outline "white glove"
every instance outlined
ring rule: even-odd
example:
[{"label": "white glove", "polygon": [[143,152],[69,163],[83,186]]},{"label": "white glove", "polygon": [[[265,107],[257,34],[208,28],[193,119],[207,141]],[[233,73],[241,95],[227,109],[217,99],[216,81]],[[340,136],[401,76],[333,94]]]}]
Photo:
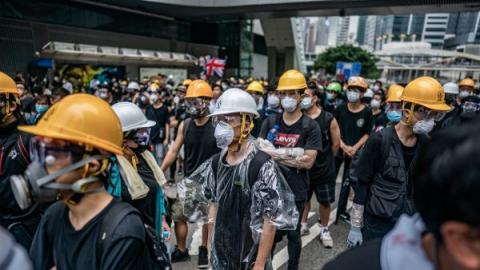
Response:
[{"label": "white glove", "polygon": [[362,244],[363,240],[362,232],[360,227],[352,226],[351,226],[347,239],[347,246],[350,248],[357,246],[361,244]]}]

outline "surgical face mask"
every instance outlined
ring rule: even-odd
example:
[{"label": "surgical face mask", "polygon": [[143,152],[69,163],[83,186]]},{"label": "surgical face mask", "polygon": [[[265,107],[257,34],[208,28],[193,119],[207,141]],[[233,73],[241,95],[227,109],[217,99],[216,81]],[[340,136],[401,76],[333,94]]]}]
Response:
[{"label": "surgical face mask", "polygon": [[281,100],[281,104],[284,109],[288,112],[292,112],[296,110],[297,106],[297,100],[291,97],[287,96]]},{"label": "surgical face mask", "polygon": [[332,93],[327,92],[326,95],[326,99],[330,101],[334,99],[335,97],[336,96]]},{"label": "surgical face mask", "polygon": [[375,99],[372,99],[370,103],[371,108],[377,109],[380,108],[381,104],[381,102]]},{"label": "surgical face mask", "polygon": [[435,124],[435,122],[433,118],[429,118],[431,119],[425,119],[421,120],[414,124],[413,128],[413,132],[416,134],[428,134],[433,128]]},{"label": "surgical face mask", "polygon": [[48,110],[48,105],[44,104],[35,104],[35,111],[39,114],[41,114]]},{"label": "surgical face mask", "polygon": [[280,100],[278,96],[274,95],[269,95],[267,99],[267,104],[268,102],[269,107],[274,108],[278,107],[280,102]]},{"label": "surgical face mask", "polygon": [[360,97],[360,93],[356,91],[347,91],[347,97],[348,101],[353,103],[359,101]]},{"label": "surgical face mask", "polygon": [[306,110],[310,109],[313,105],[313,102],[312,97],[304,97],[301,102],[300,104],[301,108],[301,109]]},{"label": "surgical face mask", "polygon": [[102,99],[107,99],[108,97],[108,93],[106,92],[99,92],[99,97]]},{"label": "surgical face mask", "polygon": [[459,93],[459,97],[462,98],[464,98],[470,95],[470,92],[466,90],[461,90]]},{"label": "surgical face mask", "polygon": [[157,102],[159,98],[158,94],[151,94],[149,98],[150,102],[153,103]]},{"label": "surgical face mask", "polygon": [[[88,184],[99,181],[99,179],[95,177],[90,177],[77,180],[75,183],[71,184],[56,183],[55,179],[67,173],[82,167],[94,160],[99,160],[105,158],[105,156],[92,156],[89,158],[80,160],[80,161],[67,166],[53,173],[49,174],[41,162],[37,160],[33,161],[27,168],[24,175],[12,175],[10,178],[11,187],[16,201],[21,209],[27,209],[35,202],[44,203],[56,201],[59,190],[72,190],[73,192],[82,194],[87,193],[97,192],[101,190],[101,188],[92,190],[86,192],[85,189]],[[48,164],[50,159],[55,158],[47,156],[46,159]]]},{"label": "surgical face mask", "polygon": [[400,111],[394,110],[390,110],[392,111],[387,111],[386,115],[389,121],[393,123],[397,123],[400,122],[402,116],[402,112]]},{"label": "surgical face mask", "polygon": [[218,122],[215,128],[214,134],[216,141],[217,147],[221,149],[226,148],[233,142],[234,136],[234,131],[232,127],[227,123],[221,121],[219,122]]},{"label": "surgical face mask", "polygon": [[257,109],[258,111],[263,110],[264,102],[264,101],[263,97],[258,97],[260,98],[256,99],[257,105]]},{"label": "surgical face mask", "polygon": [[381,88],[377,85],[374,85],[373,88],[374,91],[377,91]]}]

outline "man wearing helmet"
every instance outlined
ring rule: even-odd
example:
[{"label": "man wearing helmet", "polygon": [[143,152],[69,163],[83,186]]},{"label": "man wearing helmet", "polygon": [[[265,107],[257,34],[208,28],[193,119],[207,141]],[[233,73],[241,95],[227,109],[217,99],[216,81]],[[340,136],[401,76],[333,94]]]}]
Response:
[{"label": "man wearing helmet", "polygon": [[[107,103],[93,96],[85,94],[75,94],[65,98],[51,107],[35,126],[20,126],[19,130],[36,135],[32,144],[33,161],[28,167],[24,176],[11,177],[11,182],[15,197],[21,207],[26,208],[34,201],[49,202],[60,200],[49,207],[42,219],[33,241],[30,253],[35,269],[100,269],[143,269],[146,251],[145,232],[141,218],[138,214],[126,215],[115,227],[112,234],[99,238],[103,233],[103,223],[111,219],[110,213],[122,209],[131,209],[130,205],[117,201],[105,190],[104,186],[112,180],[112,154],[122,154],[122,131],[119,119]],[[100,239],[110,239],[104,248],[100,248]]]},{"label": "man wearing helmet", "polygon": [[430,77],[420,77],[408,83],[401,96],[403,116],[400,122],[394,126],[390,126],[372,135],[369,139],[360,157],[356,171],[358,179],[354,201],[351,213],[351,228],[347,241],[351,247],[362,243],[363,239],[367,240],[382,237],[391,229],[401,214],[413,214],[414,209],[412,198],[414,193],[412,179],[410,175],[416,163],[419,148],[427,139],[426,135],[433,129],[436,120],[440,119],[444,113],[450,110],[449,106],[445,104],[444,93],[443,89],[439,82]]},{"label": "man wearing helmet", "polygon": [[183,203],[185,214],[194,214],[198,209],[195,205],[202,204],[209,204],[208,222],[212,229],[211,250],[211,265],[213,269],[271,269],[270,253],[275,234],[277,228],[293,229],[298,222],[299,214],[296,210],[293,195],[275,162],[265,153],[259,150],[250,135],[253,125],[253,118],[258,117],[257,106],[254,100],[249,94],[242,90],[234,88],[226,91],[217,102],[215,110],[211,115],[214,119],[216,144],[223,150],[204,163],[192,174],[187,178],[183,180],[179,188],[179,194]]},{"label": "man wearing helmet", "polygon": [[31,136],[17,130],[17,126],[24,123],[21,113],[21,106],[18,99],[20,94],[13,79],[0,71],[0,225],[8,229],[14,236],[19,243],[28,249],[40,219],[38,203],[27,209],[21,209],[15,200],[10,186],[9,179],[11,175],[23,173],[30,162],[29,146]]},{"label": "man wearing helmet", "polygon": [[[284,110],[282,114],[270,116],[264,122],[259,136],[270,141],[275,148],[281,148],[285,150],[290,150],[294,148],[300,149],[301,154],[292,159],[288,159],[284,157],[280,158],[278,162],[282,165],[282,171],[289,184],[295,196],[296,205],[299,213],[303,212],[304,205],[308,198],[309,186],[309,180],[307,171],[313,167],[316,159],[317,153],[321,149],[322,134],[319,126],[316,121],[303,114],[302,109],[300,104],[307,86],[306,80],[303,74],[296,70],[288,70],[280,77],[277,90],[281,99],[281,104]],[[301,224],[300,219],[295,230],[282,231],[278,231],[276,240],[280,240],[285,235],[287,235],[289,256],[288,269],[298,269],[302,246],[301,241]]]},{"label": "man wearing helmet", "polygon": [[[185,97],[185,101],[187,106],[187,112],[191,117],[180,123],[174,143],[168,152],[160,168],[165,172],[174,163],[179,152],[182,146],[184,146],[184,172],[187,177],[191,174],[204,162],[213,155],[221,150],[216,145],[214,134],[214,128],[211,120],[208,116],[208,108],[209,102],[213,95],[211,87],[206,81],[200,80],[195,80],[189,84]],[[175,200],[172,205],[172,213],[175,224],[174,228],[177,242],[177,246],[172,255],[172,262],[186,261],[190,259],[186,243],[188,232],[187,218],[182,211],[179,200]],[[199,268],[203,268],[208,267],[208,253],[206,248],[208,237],[208,227],[204,224],[203,231],[202,245],[199,249]]]}]

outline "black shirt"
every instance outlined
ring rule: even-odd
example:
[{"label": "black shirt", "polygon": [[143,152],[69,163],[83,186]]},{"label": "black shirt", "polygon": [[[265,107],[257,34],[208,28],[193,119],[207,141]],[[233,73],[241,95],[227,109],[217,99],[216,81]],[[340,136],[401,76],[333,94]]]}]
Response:
[{"label": "black shirt", "polygon": [[323,268],[323,270],[346,270],[344,269],[353,270],[381,270],[380,257],[380,253],[382,241],[382,238],[378,238],[366,242],[359,246],[348,250],[344,252],[339,255],[333,260],[327,263]]},{"label": "black shirt", "polygon": [[385,127],[388,123],[389,122],[384,111],[381,111],[381,112],[377,114],[373,114],[373,129],[375,130],[380,127]]},{"label": "black shirt", "polygon": [[55,265],[57,270],[92,269],[143,269],[146,251],[145,245],[145,231],[140,217],[135,214],[127,215],[117,226],[113,233],[111,245],[105,247],[101,256],[97,259],[97,242],[101,230],[102,220],[114,204],[121,203],[113,200],[108,206],[86,224],[80,230],[76,231],[70,222],[68,209],[62,202],[58,202],[49,207],[44,215],[34,238],[32,246],[30,250],[30,256],[35,269],[40,270],[49,269]]},{"label": "black shirt", "polygon": [[[307,116],[303,115],[298,121],[291,125],[288,125],[284,122],[282,114],[277,117],[279,121],[279,128],[274,142],[273,143],[276,148],[282,147],[286,147],[290,148],[297,147],[307,150],[321,150],[321,143],[322,137],[318,124]],[[303,201],[308,198],[309,182],[307,170],[288,167],[281,165],[282,171],[287,181],[295,196],[295,201]],[[267,134],[271,128],[268,125],[269,121],[264,121],[259,137],[266,138]],[[305,129],[304,126],[304,121],[306,121]]]},{"label": "black shirt", "polygon": [[365,108],[359,112],[355,113],[351,112],[348,108],[347,103],[338,106],[334,114],[337,121],[339,125],[341,136],[342,141],[347,145],[352,146],[358,142],[362,136],[371,132],[373,125],[373,119],[371,110],[365,106]]},{"label": "black shirt", "polygon": [[153,144],[157,144],[162,143],[165,138],[166,134],[165,127],[169,120],[170,115],[166,104],[164,104],[159,108],[155,108],[151,105],[147,106],[145,113],[147,118],[150,120],[156,121],[156,124],[151,129],[150,137]]},{"label": "black shirt", "polygon": [[210,118],[203,126],[197,126],[194,120],[192,119],[184,122],[184,151],[185,155],[184,162],[185,175],[188,176],[192,173],[205,161],[213,155],[221,151],[216,145],[216,141],[214,134],[215,129],[212,124],[212,120]]},{"label": "black shirt", "polygon": [[315,120],[319,126],[322,134],[322,150],[318,151],[318,153],[313,167],[308,171],[310,180],[318,184],[324,184],[334,182],[336,176],[335,172],[335,168],[334,157],[331,148],[330,128],[333,118],[332,114],[324,110],[322,110],[320,114]]}]

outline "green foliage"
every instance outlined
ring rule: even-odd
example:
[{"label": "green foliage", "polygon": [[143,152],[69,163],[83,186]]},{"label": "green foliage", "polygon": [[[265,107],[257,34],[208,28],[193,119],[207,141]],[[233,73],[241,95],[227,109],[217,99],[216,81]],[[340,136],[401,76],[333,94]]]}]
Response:
[{"label": "green foliage", "polygon": [[380,77],[380,72],[375,65],[378,60],[373,54],[359,47],[356,47],[352,45],[344,45],[336,47],[329,48],[324,52],[319,55],[314,63],[314,70],[323,69],[329,74],[335,74],[336,70],[336,62],[360,62],[362,66],[361,71],[361,76],[372,79],[376,79]]}]

